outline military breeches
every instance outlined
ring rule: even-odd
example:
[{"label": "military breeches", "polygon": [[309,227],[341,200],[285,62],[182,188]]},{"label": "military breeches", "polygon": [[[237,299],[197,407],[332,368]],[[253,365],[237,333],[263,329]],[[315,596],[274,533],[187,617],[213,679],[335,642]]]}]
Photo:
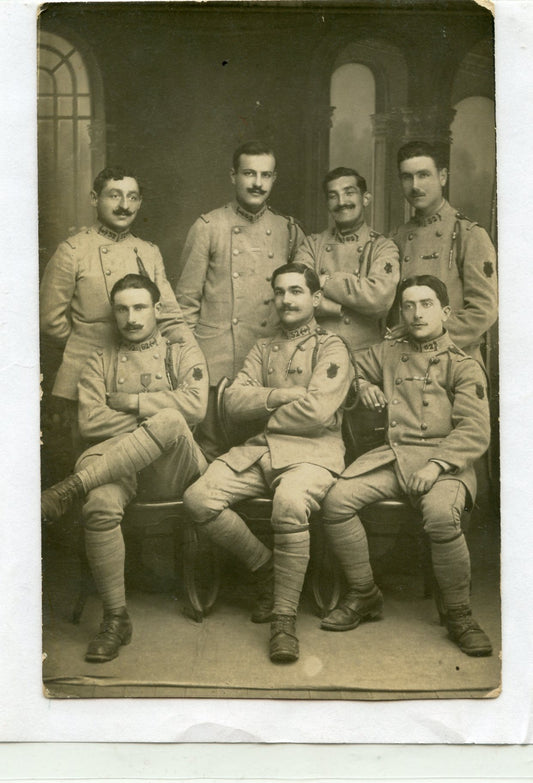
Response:
[{"label": "military breeches", "polygon": [[292,531],[296,527],[307,527],[310,513],[317,510],[321,501],[329,488],[336,479],[327,469],[307,463],[302,463],[279,470],[274,470],[271,465],[270,455],[268,451],[258,462],[242,472],[236,472],[220,459],[215,460],[197,482],[186,491],[184,498],[187,507],[194,521],[199,524],[204,524],[212,520],[228,507],[247,498],[270,496],[273,492],[272,526],[274,530],[280,532]]},{"label": "military breeches", "polygon": [[[386,499],[405,497],[393,466],[380,468],[360,476],[339,479],[329,492],[323,504],[323,516],[325,524],[339,522],[350,518],[367,505]],[[462,482],[450,477],[438,480],[428,492],[418,497],[408,496],[410,503],[419,510],[422,516],[424,529],[432,541],[443,542],[456,538],[461,532],[461,517],[466,503],[466,490]]]},{"label": "military breeches", "polygon": [[[177,411],[166,409],[152,417],[143,425],[160,447],[162,453],[153,462],[138,473],[132,472],[112,482],[97,486],[88,492],[82,511],[82,518],[85,528],[102,530],[114,528],[121,523],[125,507],[138,495],[141,499],[164,500],[181,497],[185,488],[205,470],[206,462],[182,415]],[[76,470],[83,470],[105,455],[107,463],[113,466],[114,449],[120,459],[116,446],[125,442],[129,434],[114,437],[91,447],[82,454],[76,466]]]}]

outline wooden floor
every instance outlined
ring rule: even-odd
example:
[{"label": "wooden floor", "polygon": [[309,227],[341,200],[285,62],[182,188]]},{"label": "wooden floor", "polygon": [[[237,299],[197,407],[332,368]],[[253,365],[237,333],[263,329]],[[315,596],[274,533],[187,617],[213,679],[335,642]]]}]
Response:
[{"label": "wooden floor", "polygon": [[352,632],[335,634],[322,632],[309,588],[305,589],[298,620],[301,655],[299,663],[277,667],[268,660],[268,625],[255,625],[249,622],[250,588],[245,574],[234,562],[222,557],[223,586],[216,604],[206,620],[199,624],[183,614],[184,599],[180,586],[174,582],[173,562],[165,555],[164,541],[128,565],[128,603],[134,626],[133,640],[114,661],[102,665],[84,663],[85,646],[99,625],[101,609],[98,597],[91,594],[79,625],[72,625],[70,618],[79,584],[79,560],[68,536],[47,536],[43,553],[43,668],[44,694],[52,698],[198,698],[352,700],[444,699],[497,697],[500,683],[500,625],[498,524],[479,513],[469,536],[473,573],[472,603],[475,616],[493,640],[494,654],[488,658],[470,658],[461,653],[441,629],[433,600],[425,598],[419,566],[397,541],[374,564],[385,599],[384,620],[364,624]]}]

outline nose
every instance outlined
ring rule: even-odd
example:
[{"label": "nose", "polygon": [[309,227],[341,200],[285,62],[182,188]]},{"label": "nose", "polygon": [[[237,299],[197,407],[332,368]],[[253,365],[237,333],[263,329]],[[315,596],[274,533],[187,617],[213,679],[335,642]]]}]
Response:
[{"label": "nose", "polygon": [[421,305],[417,304],[415,306],[414,314],[415,320],[420,320],[422,316],[422,309]]}]

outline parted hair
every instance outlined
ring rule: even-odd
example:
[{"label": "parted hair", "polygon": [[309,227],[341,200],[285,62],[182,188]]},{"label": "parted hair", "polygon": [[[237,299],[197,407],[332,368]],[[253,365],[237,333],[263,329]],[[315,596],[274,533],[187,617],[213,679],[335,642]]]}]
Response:
[{"label": "parted hair", "polygon": [[275,153],[269,145],[259,140],[250,140],[240,145],[234,152],[232,162],[234,172],[238,171],[240,162],[240,155],[272,155],[276,164]]},{"label": "parted hair", "polygon": [[161,295],[158,286],[147,276],[138,274],[130,273],[118,280],[111,289],[110,296],[111,303],[113,304],[116,294],[121,291],[129,289],[145,289],[150,293],[153,305],[160,301]]},{"label": "parted hair", "polygon": [[142,186],[136,174],[130,170],[122,166],[115,165],[106,167],[96,175],[93,184],[93,191],[99,196],[106,183],[110,180],[120,180],[126,177],[134,178],[137,183],[140,195],[142,195]]},{"label": "parted hair", "polygon": [[426,286],[430,288],[434,291],[442,306],[444,307],[449,305],[449,299],[447,287],[443,281],[432,275],[425,274],[410,277],[404,280],[398,287],[398,299],[401,305],[403,292],[408,288],[414,286]]},{"label": "parted hair", "polygon": [[280,275],[288,273],[298,273],[303,275],[307,286],[312,294],[321,289],[319,277],[313,269],[301,263],[290,262],[279,267],[272,273],[271,285],[274,290],[275,286],[275,281]]},{"label": "parted hair", "polygon": [[438,145],[434,145],[422,140],[414,140],[405,144],[398,150],[397,157],[398,170],[403,161],[416,157],[428,157],[432,158],[438,170],[447,167],[446,157],[442,148]]},{"label": "parted hair", "polygon": [[328,192],[328,183],[341,177],[355,177],[357,186],[361,192],[363,194],[367,192],[367,184],[366,179],[355,170],[356,169],[345,167],[337,167],[327,173],[323,180],[322,187],[325,195],[327,196]]}]

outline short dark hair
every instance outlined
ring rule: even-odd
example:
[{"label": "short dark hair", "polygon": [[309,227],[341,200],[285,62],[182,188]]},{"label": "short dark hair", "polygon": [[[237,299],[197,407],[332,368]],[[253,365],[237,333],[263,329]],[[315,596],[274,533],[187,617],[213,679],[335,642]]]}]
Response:
[{"label": "short dark hair", "polygon": [[449,297],[447,288],[444,282],[435,276],[425,274],[427,275],[419,275],[410,277],[406,279],[399,285],[397,295],[401,305],[403,292],[408,288],[415,286],[426,286],[432,289],[435,293],[440,302],[443,307],[449,305]]},{"label": "short dark hair", "polygon": [[444,150],[441,145],[434,145],[422,140],[414,140],[405,144],[398,150],[397,159],[398,171],[400,168],[401,163],[405,160],[416,157],[428,157],[432,158],[438,170],[447,167],[447,157]]},{"label": "short dark hair", "polygon": [[153,305],[160,301],[161,295],[158,286],[147,276],[138,274],[130,273],[118,280],[111,289],[110,296],[111,303],[113,304],[116,294],[123,290],[132,289],[144,289],[150,292]]},{"label": "short dark hair", "polygon": [[367,186],[366,179],[354,169],[346,167],[338,167],[328,172],[324,178],[322,185],[324,193],[327,197],[328,189],[328,183],[341,177],[351,176],[356,179],[357,186],[361,192],[363,194],[367,192]]},{"label": "short dark hair", "polygon": [[239,167],[241,155],[272,155],[275,161],[274,168],[275,170],[276,162],[275,154],[270,145],[258,140],[251,140],[240,145],[234,152],[232,162],[234,171],[237,171]]},{"label": "short dark hair", "polygon": [[137,183],[140,195],[142,195],[142,187],[137,175],[130,170],[122,166],[108,166],[98,173],[93,182],[93,191],[99,196],[106,183],[110,180],[120,180],[126,177],[134,178]]},{"label": "short dark hair", "polygon": [[319,277],[313,269],[301,263],[290,262],[279,267],[272,273],[271,285],[274,290],[276,280],[280,275],[288,273],[296,273],[301,274],[305,277],[306,284],[312,294],[321,289]]}]

